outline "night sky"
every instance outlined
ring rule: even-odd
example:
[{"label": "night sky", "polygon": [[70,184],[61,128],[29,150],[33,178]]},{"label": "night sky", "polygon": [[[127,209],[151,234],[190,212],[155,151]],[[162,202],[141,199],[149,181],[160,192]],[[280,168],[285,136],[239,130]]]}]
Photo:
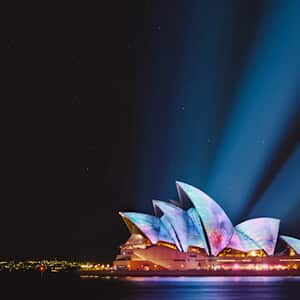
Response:
[{"label": "night sky", "polygon": [[97,7],[77,6],[67,7],[27,6],[12,7],[7,13],[6,30],[7,53],[5,70],[2,148],[4,152],[2,165],[1,238],[0,258],[66,258],[110,261],[116,255],[118,248],[128,237],[128,232],[117,211],[138,211],[152,213],[151,199],[167,200],[176,197],[175,180],[185,181],[207,192],[223,207],[235,224],[250,217],[267,216],[280,218],[282,233],[300,236],[299,216],[300,202],[300,89],[300,24],[298,16],[300,5],[298,1],[195,1],[124,0],[102,2]]}]

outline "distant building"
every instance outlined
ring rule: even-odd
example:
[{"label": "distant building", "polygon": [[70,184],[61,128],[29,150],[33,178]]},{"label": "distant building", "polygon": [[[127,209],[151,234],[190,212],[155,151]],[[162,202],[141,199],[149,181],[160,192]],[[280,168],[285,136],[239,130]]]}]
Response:
[{"label": "distant building", "polygon": [[250,270],[254,268],[258,270],[263,269],[298,268],[300,259],[294,257],[300,255],[300,240],[286,236],[280,236],[287,246],[285,252],[274,254],[278,238],[280,220],[266,217],[251,219],[234,226],[222,208],[210,197],[202,191],[186,183],[176,182],[180,202],[173,201],[165,202],[153,200],[153,204],[156,216],[141,213],[129,212],[121,212],[120,214],[131,234],[126,243],[120,247],[120,253],[116,258],[113,264],[115,269],[136,270],[189,270],[246,269]]}]

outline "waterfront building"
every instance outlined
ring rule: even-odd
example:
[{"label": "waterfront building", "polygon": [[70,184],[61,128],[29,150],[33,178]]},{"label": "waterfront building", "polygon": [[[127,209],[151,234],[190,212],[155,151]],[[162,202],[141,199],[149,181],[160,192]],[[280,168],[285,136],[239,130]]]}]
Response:
[{"label": "waterfront building", "polygon": [[279,252],[275,252],[278,239],[280,220],[274,218],[264,217],[247,220],[234,226],[225,212],[214,200],[201,190],[182,182],[176,182],[180,202],[174,201],[166,202],[153,200],[155,215],[133,212],[120,212],[121,217],[127,226],[131,234],[129,238],[120,248],[120,252],[113,263],[114,270],[228,270],[265,270],[300,269],[300,240],[287,236],[280,236],[286,248]]}]

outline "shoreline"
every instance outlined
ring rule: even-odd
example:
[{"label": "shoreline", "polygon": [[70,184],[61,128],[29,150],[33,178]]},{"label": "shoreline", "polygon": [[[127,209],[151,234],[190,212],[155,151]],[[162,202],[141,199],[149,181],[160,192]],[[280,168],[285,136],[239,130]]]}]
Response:
[{"label": "shoreline", "polygon": [[282,277],[300,276],[300,270],[294,270],[272,271],[249,271],[251,270],[243,271],[238,270],[236,271],[220,271],[222,270],[214,271],[200,271],[196,270],[182,271],[124,271],[110,271],[90,270],[92,271],[85,270],[83,271],[81,270],[77,272],[80,276],[84,276],[113,277],[156,277],[154,276],[163,277],[179,277],[183,276],[188,277],[208,277],[217,276],[222,277],[245,276],[263,276]]}]

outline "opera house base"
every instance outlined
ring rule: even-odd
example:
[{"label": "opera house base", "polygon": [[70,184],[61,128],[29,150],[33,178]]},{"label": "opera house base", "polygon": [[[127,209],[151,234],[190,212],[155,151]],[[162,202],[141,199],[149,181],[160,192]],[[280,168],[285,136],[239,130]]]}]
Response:
[{"label": "opera house base", "polygon": [[[147,249],[135,250],[140,255],[140,259],[134,254],[129,261],[120,259],[113,262],[113,266],[114,270],[109,272],[109,275],[116,276],[300,276],[300,256],[289,256],[285,255],[277,256],[265,256],[255,257],[245,256],[241,257],[233,256],[204,256],[193,253],[182,253],[175,250],[155,246]],[[149,260],[141,259],[142,256],[149,257]],[[156,256],[153,254],[162,254]]]}]

